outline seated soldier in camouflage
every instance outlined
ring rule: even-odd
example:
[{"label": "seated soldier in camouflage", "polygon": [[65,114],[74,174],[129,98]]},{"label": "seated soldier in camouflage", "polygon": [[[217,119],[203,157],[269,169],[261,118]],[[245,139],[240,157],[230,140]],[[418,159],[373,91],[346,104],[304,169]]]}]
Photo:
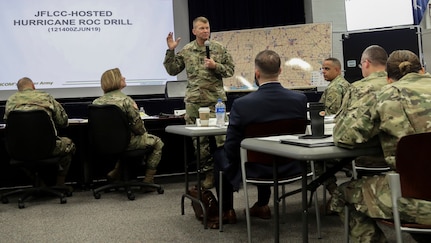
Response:
[{"label": "seated soldier in camouflage", "polygon": [[[431,104],[429,100],[431,93],[431,75],[424,72],[418,57],[410,51],[404,50],[399,50],[393,52],[388,58],[386,67],[388,84],[382,88],[380,92],[363,99],[362,109],[368,111],[360,114],[351,114],[355,119],[344,120],[343,126],[335,126],[334,131],[334,140],[337,145],[346,145],[350,147],[367,142],[374,138],[379,139],[387,164],[394,169],[396,164],[395,158],[396,146],[401,137],[406,135],[427,132],[431,132],[429,124],[431,120]],[[349,234],[353,242],[387,242],[383,233],[372,218],[392,219],[390,188],[385,175],[377,175],[375,176],[365,176],[360,179],[351,181],[343,184],[334,192],[331,204],[331,210],[339,212],[343,220],[344,207],[346,203],[350,208]],[[431,202],[408,198],[402,198],[399,205],[401,221],[431,225]]]},{"label": "seated soldier in camouflage", "polygon": [[[343,99],[348,89],[349,89],[350,83],[343,77],[342,72],[341,63],[338,59],[333,57],[325,58],[322,64],[322,73],[325,80],[329,82],[320,99],[319,102],[325,104],[325,115],[335,115],[341,107]],[[337,186],[335,176],[332,176],[325,181],[326,188],[331,195]],[[324,170],[323,163],[315,163],[315,170],[317,174],[322,174]],[[327,160],[326,163],[331,164],[338,163],[338,160]]]},{"label": "seated soldier in camouflage", "polygon": [[[367,111],[367,108],[363,106],[362,100],[368,96],[372,96],[381,89],[381,87],[387,84],[386,79],[387,74],[386,74],[385,70],[388,53],[381,47],[377,45],[371,45],[364,50],[361,55],[361,60],[359,65],[363,78],[349,85],[347,90],[343,95],[343,99],[341,105],[341,107],[337,105],[337,99],[331,98],[327,95],[322,98],[321,102],[325,101],[325,106],[330,106],[330,113],[334,112],[337,108],[335,121],[339,131],[344,130],[339,127],[344,127],[349,130],[350,119],[356,120],[356,117],[351,114],[361,114]],[[333,177],[326,180],[327,188],[331,195],[332,195],[336,187],[336,179]],[[318,174],[322,173],[322,166],[317,162],[316,171]],[[329,67],[322,64],[322,68]],[[334,138],[339,135],[334,134]],[[329,102],[333,104],[326,104]]]},{"label": "seated soldier in camouflage", "polygon": [[[55,128],[63,128],[68,126],[68,116],[62,105],[58,102],[49,94],[43,91],[36,90],[33,82],[30,78],[24,77],[17,82],[18,92],[10,96],[7,101],[5,109],[4,120],[6,121],[10,112],[14,110],[44,110],[50,115],[55,125]],[[63,156],[59,163],[57,175],[56,186],[65,186],[65,181],[72,159],[72,157],[76,150],[75,145],[70,138],[64,137],[58,137],[56,143],[56,147],[52,153],[53,156]]]},{"label": "seated soldier in camouflage", "polygon": [[322,68],[322,72],[325,80],[330,82],[324,91],[319,101],[320,103],[324,103],[325,107],[325,111],[326,115],[335,115],[341,107],[342,102],[345,94],[349,88],[350,84],[342,75],[341,65],[340,61],[336,58],[330,57],[332,58],[327,58],[323,61]]},{"label": "seated soldier in camouflage", "polygon": [[[152,147],[153,149],[146,162],[146,167],[147,165],[144,182],[154,183],[154,176],[156,173],[158,165],[161,159],[162,151],[164,144],[159,137],[147,133],[144,123],[140,116],[138,107],[136,103],[132,98],[121,92],[121,91],[126,85],[125,79],[118,68],[114,68],[106,71],[102,74],[101,81],[101,87],[104,92],[104,95],[94,100],[93,103],[98,105],[107,104],[114,104],[121,108],[128,117],[132,132],[130,143],[128,147],[128,150]],[[119,179],[121,172],[121,163],[117,162],[115,167],[112,171],[108,173],[108,177],[112,179]],[[143,189],[146,192],[151,192],[155,191],[155,188],[147,187]]]}]

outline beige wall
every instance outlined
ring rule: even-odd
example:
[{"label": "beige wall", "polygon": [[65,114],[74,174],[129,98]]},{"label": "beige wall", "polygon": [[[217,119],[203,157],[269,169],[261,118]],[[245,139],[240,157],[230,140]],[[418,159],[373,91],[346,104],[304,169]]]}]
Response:
[{"label": "beige wall", "polygon": [[428,72],[431,72],[431,15],[430,11],[431,7],[431,3],[429,3],[429,6],[426,11],[424,19],[421,24],[422,28],[422,40],[424,56],[424,60],[426,68]]}]

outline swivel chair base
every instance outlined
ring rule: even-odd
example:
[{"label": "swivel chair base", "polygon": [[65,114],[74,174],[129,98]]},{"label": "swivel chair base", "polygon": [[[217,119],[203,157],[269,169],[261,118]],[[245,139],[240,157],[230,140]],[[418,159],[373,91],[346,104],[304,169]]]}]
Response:
[{"label": "swivel chair base", "polygon": [[118,182],[113,182],[109,184],[93,189],[93,194],[96,200],[101,198],[101,192],[105,192],[122,189],[125,189],[127,196],[129,200],[134,200],[135,198],[134,192],[133,192],[132,188],[135,187],[139,187],[140,189],[144,187],[151,187],[156,189],[158,193],[159,194],[163,194],[164,190],[160,185],[151,183],[135,181],[116,181]]},{"label": "swivel chair base", "polygon": [[57,186],[53,187],[49,187],[43,186],[45,187],[35,187],[19,189],[8,192],[1,195],[0,199],[3,204],[5,204],[9,203],[9,197],[14,195],[21,194],[21,195],[18,199],[18,208],[23,209],[21,208],[25,208],[25,201],[29,201],[27,199],[32,198],[30,197],[50,196],[54,196],[59,198],[60,199],[60,203],[63,204],[67,203],[66,195],[67,196],[72,196],[72,192],[66,187],[59,187]]}]

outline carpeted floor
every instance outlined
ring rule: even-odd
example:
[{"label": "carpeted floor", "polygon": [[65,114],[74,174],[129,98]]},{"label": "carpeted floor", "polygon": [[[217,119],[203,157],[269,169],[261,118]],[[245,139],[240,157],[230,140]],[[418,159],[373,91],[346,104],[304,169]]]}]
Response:
[{"label": "carpeted floor", "polygon": [[[128,200],[125,194],[118,192],[103,194],[100,199],[94,199],[91,190],[75,191],[65,204],[60,204],[58,199],[45,198],[32,200],[26,203],[24,209],[18,209],[16,198],[10,198],[10,204],[0,204],[0,242],[14,243],[19,242],[152,242],[247,242],[247,235],[245,217],[243,212],[244,206],[243,190],[235,194],[235,205],[238,221],[237,225],[224,225],[224,232],[204,228],[202,224],[196,220],[188,198],[185,203],[185,215],[181,215],[180,204],[182,194],[185,190],[182,176],[170,178],[156,178],[157,182],[163,185],[165,193],[160,195],[156,192],[147,194],[136,193],[136,199],[132,201]],[[295,195],[287,198],[287,209],[286,222],[280,225],[280,242],[302,242],[301,233],[301,222],[300,195]],[[316,224],[316,219],[313,206],[309,211],[309,242],[343,242],[343,225],[338,216],[322,216],[322,239],[317,239]],[[273,220],[252,219],[252,232],[253,242],[273,242]],[[390,242],[394,242],[394,230],[386,226],[381,226]],[[255,188],[251,187],[251,203],[254,203],[256,196]],[[414,242],[409,235],[405,233],[403,242]],[[345,176],[342,172],[338,177],[340,181],[345,180]],[[288,185],[290,189],[298,186],[298,184]],[[322,200],[322,193],[319,189],[319,199]]]}]

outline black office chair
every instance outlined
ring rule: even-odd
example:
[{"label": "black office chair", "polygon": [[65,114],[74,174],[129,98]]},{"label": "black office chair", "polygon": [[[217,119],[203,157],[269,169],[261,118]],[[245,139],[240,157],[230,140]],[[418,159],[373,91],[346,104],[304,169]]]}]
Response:
[{"label": "black office chair", "polygon": [[165,85],[165,98],[168,99],[184,99],[188,82],[187,80],[181,80],[177,81],[167,81]]},{"label": "black office chair", "polygon": [[22,194],[18,201],[18,206],[20,209],[25,207],[24,202],[28,197],[47,194],[60,198],[60,203],[67,203],[66,196],[71,196],[70,188],[64,187],[46,186],[41,177],[41,173],[52,168],[56,173],[61,156],[51,156],[56,144],[56,132],[53,122],[47,112],[43,110],[32,110],[30,111],[11,111],[8,116],[5,133],[5,138],[6,148],[10,157],[10,164],[15,167],[19,167],[25,170],[34,179],[32,187],[28,188],[23,188],[7,192],[1,195],[1,199],[2,203],[9,203],[8,197],[17,194]]},{"label": "black office chair", "polygon": [[150,151],[149,149],[127,150],[132,133],[126,116],[122,110],[117,105],[97,105],[91,104],[88,108],[88,114],[89,134],[90,144],[93,155],[97,157],[97,160],[104,159],[108,159],[114,161],[119,161],[122,165],[122,179],[102,186],[94,189],[93,190],[94,197],[98,200],[101,196],[100,192],[106,192],[117,189],[125,189],[129,200],[134,200],[135,196],[131,187],[151,187],[156,188],[159,194],[165,193],[163,189],[160,185],[138,181],[131,177],[131,172],[130,168],[132,165],[141,164],[146,158]]},{"label": "black office chair", "polygon": [[[415,234],[431,234],[431,225],[421,224],[402,221],[398,207],[400,198],[412,198],[427,201],[431,201],[431,192],[429,189],[429,175],[431,171],[431,152],[429,148],[429,143],[431,139],[431,132],[412,134],[401,137],[397,145],[396,152],[396,171],[389,171],[386,175],[391,191],[393,219],[375,219],[376,221],[395,228],[396,242],[403,243],[403,237],[402,232],[407,232]],[[345,242],[349,243],[349,206],[345,205]],[[428,242],[431,237],[428,237]],[[427,242],[425,241],[417,241],[420,242]]]}]

